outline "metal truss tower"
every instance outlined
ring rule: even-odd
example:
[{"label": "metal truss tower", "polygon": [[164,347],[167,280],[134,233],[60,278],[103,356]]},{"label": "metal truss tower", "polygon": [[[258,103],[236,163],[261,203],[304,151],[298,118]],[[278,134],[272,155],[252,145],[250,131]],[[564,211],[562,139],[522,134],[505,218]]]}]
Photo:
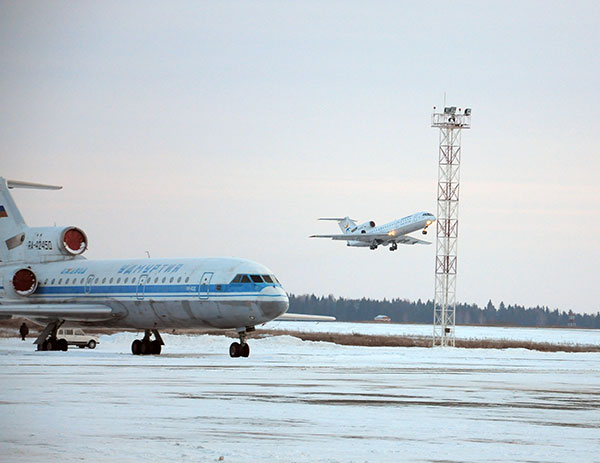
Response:
[{"label": "metal truss tower", "polygon": [[445,107],[443,113],[436,112],[435,106],[431,126],[439,129],[439,158],[437,204],[437,229],[435,275],[434,319],[433,328],[433,346],[455,346],[455,318],[456,296],[457,257],[459,189],[459,173],[461,154],[461,135],[462,129],[469,129],[471,125],[471,109],[467,108],[463,111],[454,107]]}]

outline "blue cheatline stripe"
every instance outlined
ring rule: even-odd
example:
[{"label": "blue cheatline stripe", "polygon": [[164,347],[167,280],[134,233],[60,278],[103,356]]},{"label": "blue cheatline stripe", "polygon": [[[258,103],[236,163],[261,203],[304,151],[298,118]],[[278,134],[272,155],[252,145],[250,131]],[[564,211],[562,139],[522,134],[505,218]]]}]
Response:
[{"label": "blue cheatline stripe", "polygon": [[[211,293],[204,299],[199,298],[198,295],[192,296],[188,294],[184,295],[173,294],[157,295],[150,296],[144,295],[144,300],[149,299],[172,298],[191,300],[195,301],[199,300],[214,299],[218,298],[223,299],[229,298],[233,299],[243,297],[272,298],[283,298],[285,295],[267,295],[256,293],[241,293],[236,295],[216,294]],[[113,295],[109,294],[97,295],[79,295],[75,296],[69,295],[52,295],[36,297],[30,296],[30,298],[37,299],[57,299],[61,300],[70,297],[75,297],[78,299],[93,299],[95,300],[99,298],[137,298],[136,293],[125,295]]]},{"label": "blue cheatline stripe", "polygon": [[203,286],[201,294],[198,285],[188,285],[184,284],[168,285],[158,285],[152,284],[141,286],[136,284],[132,285],[106,285],[90,286],[88,291],[85,290],[86,286],[77,285],[75,286],[41,286],[36,290],[35,295],[41,295],[48,296],[60,294],[61,295],[105,295],[110,294],[131,295],[135,296],[139,293],[149,296],[154,295],[163,295],[175,293],[197,297],[199,295],[204,296],[208,292],[212,296],[223,294],[254,293],[258,294],[259,291],[268,286],[277,287],[281,287],[280,285],[272,284],[237,283],[235,284],[211,285],[206,286],[207,291]]}]

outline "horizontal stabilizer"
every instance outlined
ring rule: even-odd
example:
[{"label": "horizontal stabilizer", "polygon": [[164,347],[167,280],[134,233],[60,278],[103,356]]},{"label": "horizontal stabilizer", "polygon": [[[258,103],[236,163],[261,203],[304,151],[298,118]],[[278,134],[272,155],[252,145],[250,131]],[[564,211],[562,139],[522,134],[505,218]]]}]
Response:
[{"label": "horizontal stabilizer", "polygon": [[16,188],[36,189],[51,190],[57,190],[62,189],[62,186],[58,186],[29,182],[14,180],[6,180],[7,186],[9,189]]},{"label": "horizontal stabilizer", "polygon": [[318,218],[318,220],[323,221],[342,221],[347,219],[352,221],[356,221],[356,219],[350,219],[347,217],[338,218],[330,217],[326,217],[324,218]]},{"label": "horizontal stabilizer", "polygon": [[4,304],[0,305],[0,315],[9,315],[20,316],[28,318],[40,318],[57,319],[75,321],[101,321],[110,319],[113,315],[113,311],[110,307],[99,304],[55,304]]},{"label": "horizontal stabilizer", "polygon": [[276,320],[287,320],[310,321],[335,321],[336,317],[330,316],[311,315],[305,314],[285,313],[276,318]]}]

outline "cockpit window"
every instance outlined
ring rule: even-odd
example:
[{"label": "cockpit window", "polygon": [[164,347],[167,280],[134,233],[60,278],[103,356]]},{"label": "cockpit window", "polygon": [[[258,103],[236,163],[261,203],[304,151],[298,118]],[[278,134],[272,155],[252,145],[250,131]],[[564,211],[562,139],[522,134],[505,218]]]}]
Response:
[{"label": "cockpit window", "polygon": [[263,280],[261,276],[259,275],[250,275],[251,278],[254,283],[263,283]]},{"label": "cockpit window", "polygon": [[242,275],[241,282],[244,283],[250,283],[251,281],[249,277],[247,276],[249,275]]},{"label": "cockpit window", "polygon": [[272,278],[275,283],[280,284],[279,280],[273,275],[271,275]]},{"label": "cockpit window", "polygon": [[262,277],[266,283],[273,283],[273,282],[272,278],[268,275],[262,275]]},{"label": "cockpit window", "polygon": [[235,276],[231,282],[232,283],[240,283],[242,278],[242,276],[243,275],[239,274]]}]

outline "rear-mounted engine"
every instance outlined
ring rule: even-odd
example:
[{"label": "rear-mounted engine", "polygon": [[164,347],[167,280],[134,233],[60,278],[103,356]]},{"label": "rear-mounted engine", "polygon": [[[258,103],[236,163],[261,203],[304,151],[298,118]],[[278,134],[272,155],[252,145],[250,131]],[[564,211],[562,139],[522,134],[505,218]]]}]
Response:
[{"label": "rear-mounted engine", "polygon": [[83,253],[87,248],[87,237],[84,232],[80,229],[75,227],[69,227],[62,232],[61,241],[60,241],[63,248],[66,252],[72,255],[79,255]]},{"label": "rear-mounted engine", "polygon": [[38,284],[38,280],[34,272],[27,268],[23,268],[16,271],[13,276],[12,281],[13,287],[16,293],[22,296],[28,296],[34,293],[37,288]]}]

